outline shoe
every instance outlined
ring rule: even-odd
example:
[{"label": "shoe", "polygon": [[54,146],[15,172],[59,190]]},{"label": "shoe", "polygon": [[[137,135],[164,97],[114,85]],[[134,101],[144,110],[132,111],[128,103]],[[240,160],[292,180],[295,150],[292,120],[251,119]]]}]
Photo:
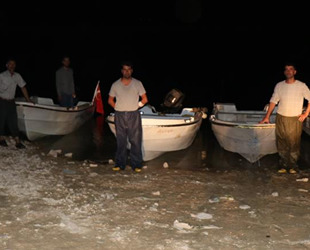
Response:
[{"label": "shoe", "polygon": [[0,143],[0,145],[4,147],[8,147],[8,145],[6,141],[5,140],[1,140]]},{"label": "shoe", "polygon": [[115,166],[111,169],[114,171],[118,171],[125,170],[125,168],[117,166]]},{"label": "shoe", "polygon": [[137,173],[139,173],[143,170],[142,169],[137,167],[137,168],[132,169]]},{"label": "shoe", "polygon": [[287,170],[284,168],[282,168],[278,170],[278,173],[287,173]]},{"label": "shoe", "polygon": [[16,144],[16,148],[21,149],[27,148],[20,142]]},{"label": "shoe", "polygon": [[296,174],[297,172],[295,169],[291,168],[290,170],[289,168],[289,173],[292,174]]}]

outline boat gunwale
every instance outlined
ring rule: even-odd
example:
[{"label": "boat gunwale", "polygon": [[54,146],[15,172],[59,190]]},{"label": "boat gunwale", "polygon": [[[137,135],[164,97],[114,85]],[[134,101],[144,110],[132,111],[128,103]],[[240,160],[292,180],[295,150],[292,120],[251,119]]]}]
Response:
[{"label": "boat gunwale", "polygon": [[[228,121],[222,120],[218,118],[217,117],[218,114],[222,114],[243,115],[262,116],[262,118],[266,115],[266,111],[255,111],[245,110],[227,111],[223,111],[216,109],[214,109],[209,119],[211,123],[212,124],[216,124],[216,125],[233,127],[244,128],[271,128],[275,128],[275,123],[250,123],[242,122]],[[277,114],[272,112],[271,116],[275,116]]]},{"label": "boat gunwale", "polygon": [[229,122],[217,119],[214,119],[210,118],[210,120],[211,124],[215,124],[216,125],[232,127],[245,128],[275,128],[275,123],[271,123],[259,124],[260,123],[255,124],[251,124],[235,122]]},{"label": "boat gunwale", "polygon": [[[176,124],[160,125],[142,125],[142,127],[174,127],[187,126],[195,124],[202,120],[202,118],[189,122],[187,122],[180,124]],[[111,124],[115,124],[115,122],[114,121],[110,121],[108,118],[112,116],[108,116],[106,119],[106,122]]]},{"label": "boat gunwale", "polygon": [[74,106],[79,108],[76,109],[72,108],[73,109],[69,109],[65,107],[60,107],[47,105],[41,104],[34,104],[26,102],[22,102],[18,101],[16,102],[16,106],[32,108],[49,110],[50,111],[54,111],[68,113],[81,112],[91,108],[95,107],[95,105],[91,103],[86,103],[79,106]]}]

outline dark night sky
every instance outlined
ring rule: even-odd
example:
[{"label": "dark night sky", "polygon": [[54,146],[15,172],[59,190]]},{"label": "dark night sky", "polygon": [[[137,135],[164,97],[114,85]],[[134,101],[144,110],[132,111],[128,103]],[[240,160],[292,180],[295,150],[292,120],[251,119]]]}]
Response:
[{"label": "dark night sky", "polygon": [[[2,28],[2,50],[0,58],[0,71],[5,70],[5,62],[8,56],[13,55],[17,60],[17,72],[21,73],[26,82],[29,94],[56,98],[55,81],[54,77],[56,69],[61,66],[62,54],[70,54],[80,100],[91,100],[97,80],[101,80],[101,89],[106,109],[109,110],[106,103],[110,86],[120,75],[119,62],[124,59],[131,59],[135,62],[134,76],[143,82],[148,94],[150,103],[157,108],[171,88],[180,88],[186,95],[183,106],[207,106],[210,111],[213,102],[235,102],[238,109],[262,109],[269,100],[276,82],[283,80],[283,66],[286,61],[294,61],[298,68],[297,78],[310,84],[310,64],[309,59],[310,37],[301,31],[295,32],[293,37],[285,37],[285,32],[289,27],[265,25],[224,25],[207,22],[207,10],[200,0],[176,0],[166,7],[142,5],[143,11],[128,5],[118,9],[116,3],[112,12],[107,7],[104,13],[102,3],[95,1],[84,10],[87,14],[81,16],[81,12],[67,12],[71,6],[65,6],[62,12],[51,14],[46,6],[33,6],[32,10],[20,15],[19,21],[13,25],[9,22],[10,11],[4,8],[0,12],[0,20],[4,24]],[[22,26],[23,18],[30,16],[40,21],[34,25]],[[59,16],[60,25],[50,25],[55,14]]]}]

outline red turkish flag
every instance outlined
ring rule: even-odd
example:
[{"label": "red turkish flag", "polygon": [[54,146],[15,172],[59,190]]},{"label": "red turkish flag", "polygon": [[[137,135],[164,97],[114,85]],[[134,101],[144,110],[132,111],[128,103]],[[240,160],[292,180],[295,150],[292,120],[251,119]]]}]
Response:
[{"label": "red turkish flag", "polygon": [[102,99],[101,92],[99,84],[99,83],[98,81],[96,88],[95,94],[96,108],[96,112],[102,115],[104,115],[104,111]]}]

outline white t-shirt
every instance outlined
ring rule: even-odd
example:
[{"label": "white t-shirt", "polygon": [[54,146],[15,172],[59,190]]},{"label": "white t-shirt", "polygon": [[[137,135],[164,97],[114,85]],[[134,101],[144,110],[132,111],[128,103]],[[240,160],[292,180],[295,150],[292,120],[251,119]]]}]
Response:
[{"label": "white t-shirt", "polygon": [[142,83],[142,82],[134,78],[133,77],[130,83],[131,84],[125,85],[123,84],[120,79],[114,82],[111,87],[109,94],[112,97],[116,97],[116,101],[115,110],[118,111],[134,111],[138,109],[139,108],[138,104],[139,100],[139,97],[146,93],[146,92]]},{"label": "white t-shirt", "polygon": [[310,91],[306,84],[296,79],[294,83],[287,83],[284,81],[277,83],[274,89],[274,92],[270,100],[272,102],[276,104],[279,103],[278,106],[277,113],[284,116],[291,117],[297,116],[301,114],[303,106],[304,100],[310,101]]},{"label": "white t-shirt", "polygon": [[13,76],[8,70],[3,72],[0,75],[0,96],[1,98],[10,100],[15,98],[16,88],[17,85],[22,88],[23,87],[27,84],[26,83],[18,72],[14,72]]}]

